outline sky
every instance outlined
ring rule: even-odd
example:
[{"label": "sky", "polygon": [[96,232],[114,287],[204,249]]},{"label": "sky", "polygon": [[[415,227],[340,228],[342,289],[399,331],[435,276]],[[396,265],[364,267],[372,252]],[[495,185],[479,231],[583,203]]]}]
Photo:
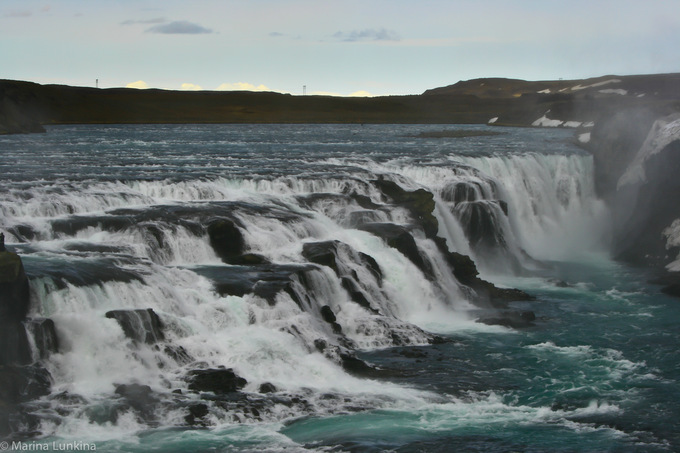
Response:
[{"label": "sky", "polygon": [[277,0],[0,0],[0,78],[81,86],[155,88],[178,90],[267,90],[300,95],[325,94],[345,96],[419,94],[428,89],[450,85],[458,81],[484,77],[503,77],[533,80],[578,79],[599,76],[680,72],[680,0]]}]

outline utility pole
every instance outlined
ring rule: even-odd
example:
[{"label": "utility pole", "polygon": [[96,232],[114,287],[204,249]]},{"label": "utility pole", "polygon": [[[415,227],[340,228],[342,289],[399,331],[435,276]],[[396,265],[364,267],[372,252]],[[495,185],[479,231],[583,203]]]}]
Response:
[{"label": "utility pole", "polygon": [[96,82],[96,88],[98,88],[98,84],[99,80],[97,77]]},{"label": "utility pole", "polygon": [[306,95],[306,85],[303,85],[303,95]]}]

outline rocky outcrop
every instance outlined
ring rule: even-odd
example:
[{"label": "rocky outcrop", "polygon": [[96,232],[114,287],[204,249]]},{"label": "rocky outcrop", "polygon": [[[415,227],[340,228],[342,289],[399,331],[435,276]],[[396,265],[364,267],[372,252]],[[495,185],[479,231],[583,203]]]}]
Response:
[{"label": "rocky outcrop", "polygon": [[613,212],[613,249],[615,257],[635,263],[656,266],[665,266],[671,257],[666,250],[666,240],[663,233],[680,215],[680,207],[676,201],[680,195],[680,183],[677,178],[680,162],[680,113],[658,117],[658,112],[634,110],[619,113],[595,129],[589,146],[594,155],[595,173],[600,195],[604,197]]},{"label": "rocky outcrop", "polygon": [[594,129],[589,147],[594,156],[596,182],[599,193],[607,202],[613,214],[613,251],[616,258],[661,270],[667,267],[673,272],[659,277],[656,281],[664,286],[664,292],[673,295],[679,294],[680,280],[678,254],[680,244],[677,240],[677,228],[680,217],[680,206],[677,202],[680,196],[680,113],[636,109],[621,112],[602,122]]},{"label": "rocky outcrop", "polygon": [[137,309],[133,310],[111,310],[104,315],[108,318],[115,319],[119,324],[127,337],[137,342],[149,344],[154,344],[165,340],[162,322],[157,314],[151,309]]},{"label": "rocky outcrop", "polygon": [[188,389],[198,392],[211,392],[218,394],[233,393],[243,388],[248,383],[245,379],[236,375],[232,369],[220,368],[214,369],[205,369],[193,370],[188,374],[187,379],[189,383]]}]

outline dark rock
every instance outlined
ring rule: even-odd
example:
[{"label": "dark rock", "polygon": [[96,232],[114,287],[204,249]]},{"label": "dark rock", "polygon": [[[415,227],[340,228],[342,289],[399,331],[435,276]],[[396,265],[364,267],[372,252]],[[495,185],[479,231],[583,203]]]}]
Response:
[{"label": "dark rock", "polygon": [[359,279],[356,272],[350,267],[350,263],[343,262],[339,255],[342,254],[345,260],[349,260],[352,263],[368,270],[375,279],[379,286],[382,284],[382,272],[377,262],[371,256],[361,252],[358,252],[348,245],[339,241],[325,241],[323,242],[310,242],[303,245],[302,255],[311,262],[331,268],[340,279],[343,287],[349,294],[351,299],[363,307],[373,312],[377,312],[371,306],[369,301],[359,283]]},{"label": "dark rock", "polygon": [[468,181],[459,181],[454,183],[449,184],[442,189],[441,194],[442,200],[457,203],[471,201],[476,201],[482,198],[482,189],[479,183]]},{"label": "dark rock", "polygon": [[675,297],[680,297],[680,272],[669,272],[663,271],[660,275],[652,279],[648,282],[650,283],[662,286],[661,291],[663,293]]},{"label": "dark rock", "polygon": [[326,305],[325,305],[321,307],[320,312],[321,315],[323,320],[331,324],[336,322],[336,317],[330,306]]},{"label": "dark rock", "polygon": [[33,360],[27,332],[23,323],[15,321],[0,321],[0,365],[23,365],[30,364]]},{"label": "dark rock", "polygon": [[246,245],[245,240],[241,231],[234,221],[227,219],[220,219],[209,224],[207,229],[211,246],[222,260],[228,263],[233,259],[237,258],[244,253]]},{"label": "dark rock", "polygon": [[495,202],[484,200],[463,202],[456,205],[453,211],[460,223],[471,246],[476,249],[482,247],[486,250],[492,250],[506,247],[505,241],[502,235],[502,229],[498,218],[499,214],[503,212],[499,204]]},{"label": "dark rock", "polygon": [[156,343],[165,339],[163,332],[163,325],[157,314],[151,309],[137,309],[135,310],[113,310],[106,313],[106,317],[114,319],[119,323],[127,337],[136,341],[151,344]]},{"label": "dark rock", "polygon": [[199,404],[194,404],[188,407],[189,414],[185,418],[186,423],[191,426],[199,425],[203,425],[202,421],[205,416],[209,414],[209,410],[208,406],[204,403],[197,403]]},{"label": "dark rock", "polygon": [[481,317],[477,321],[489,325],[498,325],[517,329],[533,327],[536,319],[534,312],[530,311],[504,311]]},{"label": "dark rock", "polygon": [[323,266],[327,266],[334,270],[337,275],[338,271],[337,255],[338,251],[337,249],[340,243],[339,241],[325,241],[323,242],[308,242],[303,244],[302,255],[309,261]]},{"label": "dark rock", "polygon": [[33,400],[42,396],[48,395],[51,390],[51,374],[44,368],[36,365],[22,366],[7,365],[5,366],[0,366],[0,407],[4,404],[14,404]]},{"label": "dark rock", "polygon": [[0,253],[0,320],[8,322],[11,321],[15,322],[24,320],[29,310],[30,302],[29,282],[27,277],[20,257],[14,253],[6,251]]},{"label": "dark rock", "polygon": [[427,278],[432,279],[434,278],[431,266],[421,255],[414,238],[406,227],[390,223],[373,223],[361,226],[359,229],[369,232],[383,239],[391,247],[395,248],[405,256],[419,268],[424,273]]},{"label": "dark rock", "polygon": [[277,388],[272,384],[267,382],[262,384],[261,384],[259,388],[259,393],[264,393],[264,394],[277,392]]},{"label": "dark rock", "polygon": [[350,374],[357,377],[376,377],[381,374],[380,370],[367,364],[366,362],[350,354],[340,354],[342,368]]},{"label": "dark rock", "polygon": [[129,405],[140,413],[146,418],[153,418],[155,406],[159,403],[159,399],[148,385],[134,384],[123,384],[116,387],[115,393],[121,396]]},{"label": "dark rock", "polygon": [[328,344],[326,340],[322,339],[315,339],[314,341],[314,345],[316,349],[320,352],[324,352],[328,346]]},{"label": "dark rock", "polygon": [[472,302],[488,303],[492,306],[498,308],[506,308],[508,302],[515,301],[530,300],[534,300],[535,297],[521,290],[512,288],[500,288],[489,282],[480,278],[478,270],[475,263],[469,256],[455,252],[449,251],[445,240],[437,236],[434,240],[440,251],[444,256],[448,264],[453,269],[453,273],[458,281],[476,292],[477,299]]},{"label": "dark rock", "polygon": [[273,305],[277,294],[282,291],[288,292],[294,299],[297,297],[291,287],[293,281],[296,275],[300,275],[314,268],[312,265],[289,264],[285,265],[273,264],[260,264],[245,266],[201,266],[192,268],[193,271],[211,280],[215,286],[216,291],[221,295],[230,295],[241,296],[251,293],[263,298]]},{"label": "dark rock", "polygon": [[270,263],[268,259],[262,255],[253,253],[247,253],[229,258],[229,264],[238,265],[251,265],[268,264]]},{"label": "dark rock", "polygon": [[163,350],[164,354],[170,357],[174,360],[180,365],[187,364],[193,361],[193,359],[189,353],[181,346],[170,344],[163,344]]},{"label": "dark rock", "polygon": [[28,320],[24,323],[27,327],[29,332],[32,334],[39,358],[44,359],[48,357],[51,353],[57,353],[59,349],[59,343],[54,322],[48,318],[33,318]]},{"label": "dark rock", "polygon": [[198,392],[212,392],[216,394],[222,394],[235,392],[244,387],[248,383],[245,379],[238,376],[230,369],[219,368],[215,369],[193,370],[188,373],[189,389]]},{"label": "dark rock", "polygon": [[407,191],[394,182],[383,178],[371,181],[384,194],[391,199],[397,204],[409,210],[414,219],[423,230],[426,236],[431,238],[437,235],[439,226],[438,221],[433,214],[435,207],[435,203],[433,194],[422,188],[412,191]]},{"label": "dark rock", "polygon": [[341,283],[343,287],[348,293],[351,299],[358,304],[368,310],[377,315],[378,311],[372,308],[370,303],[364,293],[359,287],[355,280],[348,277],[341,277]]}]

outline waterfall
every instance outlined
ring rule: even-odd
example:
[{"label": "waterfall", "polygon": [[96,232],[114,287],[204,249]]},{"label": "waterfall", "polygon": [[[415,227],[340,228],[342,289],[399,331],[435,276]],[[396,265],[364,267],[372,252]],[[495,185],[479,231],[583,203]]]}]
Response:
[{"label": "waterfall", "polygon": [[[319,395],[347,393],[368,400],[367,407],[380,407],[390,401],[424,397],[391,384],[357,380],[375,371],[354,357],[356,350],[407,345],[423,345],[439,340],[436,334],[458,328],[485,328],[474,323],[476,290],[455,277],[454,253],[471,256],[485,273],[522,273],[544,261],[600,246],[606,228],[604,207],[594,196],[591,159],[587,156],[525,153],[505,156],[451,156],[430,163],[337,156],[322,162],[339,168],[320,175],[311,162],[298,175],[282,174],[173,178],[133,178],[116,181],[54,181],[31,184],[16,182],[0,194],[1,227],[13,249],[24,256],[34,302],[31,315],[53,320],[59,347],[42,359],[53,380],[52,395],[70,395],[81,401],[53,418],[67,418],[72,423],[114,423],[137,411],[134,406],[108,407],[106,401],[128,394],[130,384],[148,386],[166,406],[164,423],[174,424],[188,403],[176,395],[193,395],[187,378],[196,370],[228,368],[247,381],[242,390],[256,394],[268,385],[289,396],[305,394],[309,407],[297,407],[295,414],[333,412],[333,405]],[[269,420],[278,421],[294,415],[278,406],[268,412]],[[216,402],[208,402],[216,412],[225,408]]]}]

